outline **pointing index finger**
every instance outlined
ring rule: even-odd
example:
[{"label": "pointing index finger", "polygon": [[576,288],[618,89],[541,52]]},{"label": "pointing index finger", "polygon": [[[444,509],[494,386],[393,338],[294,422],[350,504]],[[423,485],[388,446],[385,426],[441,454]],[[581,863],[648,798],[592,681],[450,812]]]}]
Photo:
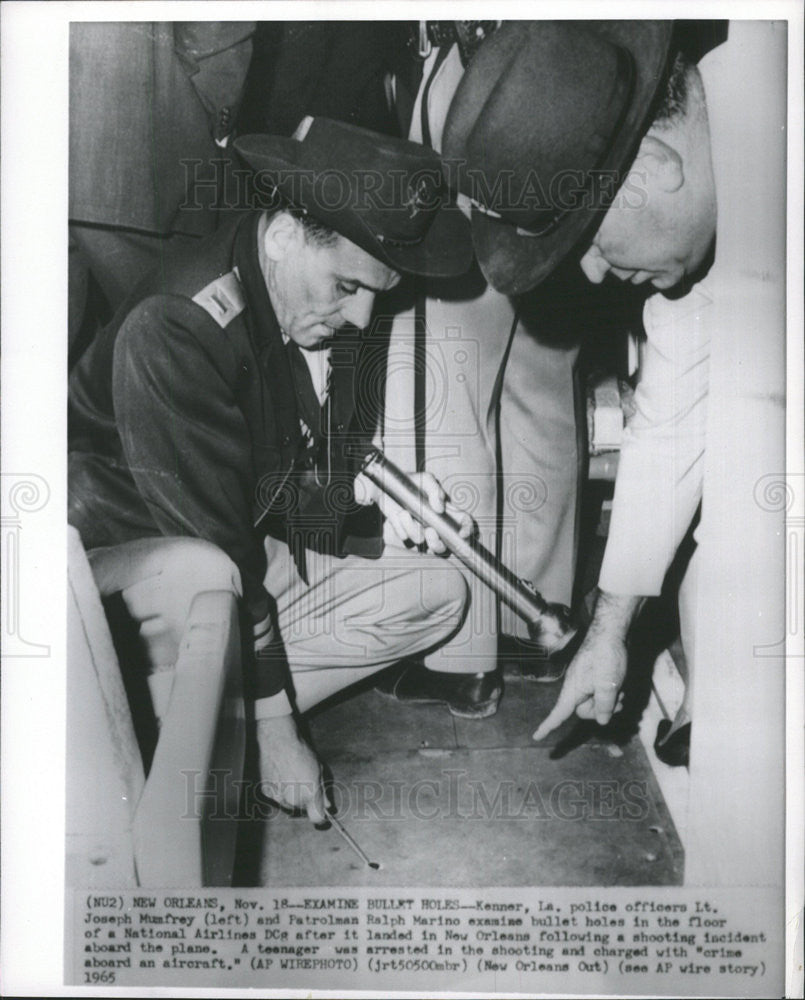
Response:
[{"label": "pointing index finger", "polygon": [[533,734],[532,739],[536,741],[542,740],[572,715],[576,707],[584,698],[580,697],[577,698],[570,685],[566,681],[553,709]]}]

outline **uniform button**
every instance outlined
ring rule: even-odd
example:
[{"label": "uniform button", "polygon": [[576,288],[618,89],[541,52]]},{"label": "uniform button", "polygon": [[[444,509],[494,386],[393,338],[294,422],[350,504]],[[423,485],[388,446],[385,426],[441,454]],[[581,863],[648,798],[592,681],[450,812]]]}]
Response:
[{"label": "uniform button", "polygon": [[288,434],[284,434],[282,440],[282,444],[286,445],[290,444],[290,437]]}]

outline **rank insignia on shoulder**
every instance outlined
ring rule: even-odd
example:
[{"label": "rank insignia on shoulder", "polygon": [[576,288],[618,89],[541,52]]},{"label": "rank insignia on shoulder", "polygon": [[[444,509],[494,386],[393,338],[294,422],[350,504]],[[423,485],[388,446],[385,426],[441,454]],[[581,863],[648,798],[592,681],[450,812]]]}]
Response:
[{"label": "rank insignia on shoulder", "polygon": [[225,329],[231,321],[245,309],[245,300],[238,276],[236,271],[231,271],[213,281],[192,297],[192,301],[202,307],[215,321],[220,327]]}]

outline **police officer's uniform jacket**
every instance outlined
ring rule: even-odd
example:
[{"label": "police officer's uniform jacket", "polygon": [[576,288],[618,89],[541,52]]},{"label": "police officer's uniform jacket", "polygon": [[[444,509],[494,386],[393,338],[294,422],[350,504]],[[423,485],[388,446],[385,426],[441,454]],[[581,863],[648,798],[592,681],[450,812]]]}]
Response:
[{"label": "police officer's uniform jacket", "polygon": [[[356,415],[356,390],[363,368],[360,331],[341,331],[333,347],[329,403],[319,405],[306,364],[293,344],[286,347],[259,268],[257,246],[258,212],[235,217],[199,247],[168,262],[137,289],[92,344],[71,375],[69,395],[69,517],[88,549],[151,536],[190,536],[209,540],[227,553],[240,570],[246,604],[255,623],[264,619],[272,603],[262,584],[267,565],[263,538],[267,532],[288,539],[304,578],[304,547],[341,554],[349,551],[377,557],[381,550],[376,520],[367,532],[352,500],[351,484],[360,459],[371,440],[375,416],[364,408]],[[279,676],[259,693],[266,696],[283,687]]]}]

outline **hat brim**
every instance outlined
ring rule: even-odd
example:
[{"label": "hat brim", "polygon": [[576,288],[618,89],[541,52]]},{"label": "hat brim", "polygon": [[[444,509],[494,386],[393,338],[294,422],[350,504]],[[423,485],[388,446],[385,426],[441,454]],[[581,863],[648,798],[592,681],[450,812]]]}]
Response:
[{"label": "hat brim", "polygon": [[473,248],[470,222],[455,204],[450,204],[438,210],[422,243],[409,246],[394,246],[374,240],[378,250],[377,256],[396,270],[414,275],[438,278],[446,278],[462,275],[470,268],[473,258]]},{"label": "hat brim", "polygon": [[438,278],[459,276],[469,269],[473,256],[470,222],[453,201],[437,209],[424,237],[416,243],[397,243],[379,238],[365,222],[360,213],[341,206],[332,209],[311,199],[312,185],[294,184],[294,171],[311,171],[310,164],[301,162],[299,155],[301,143],[285,136],[251,136],[248,146],[236,140],[235,147],[253,168],[275,178],[278,191],[289,203],[308,212],[312,217],[332,229],[396,271],[414,275]]},{"label": "hat brim", "polygon": [[[498,291],[507,295],[522,294],[542,282],[587,234],[592,235],[603,219],[607,205],[580,208],[568,213],[554,230],[544,236],[520,235],[514,225],[492,218],[474,208],[472,214],[472,239],[481,270],[489,283]],[[664,81],[673,21],[609,21],[596,23],[596,31],[630,51],[634,60],[636,73],[632,99],[617,137],[604,161],[596,169],[621,172],[631,163],[646,127],[646,119],[659,87]]]}]

